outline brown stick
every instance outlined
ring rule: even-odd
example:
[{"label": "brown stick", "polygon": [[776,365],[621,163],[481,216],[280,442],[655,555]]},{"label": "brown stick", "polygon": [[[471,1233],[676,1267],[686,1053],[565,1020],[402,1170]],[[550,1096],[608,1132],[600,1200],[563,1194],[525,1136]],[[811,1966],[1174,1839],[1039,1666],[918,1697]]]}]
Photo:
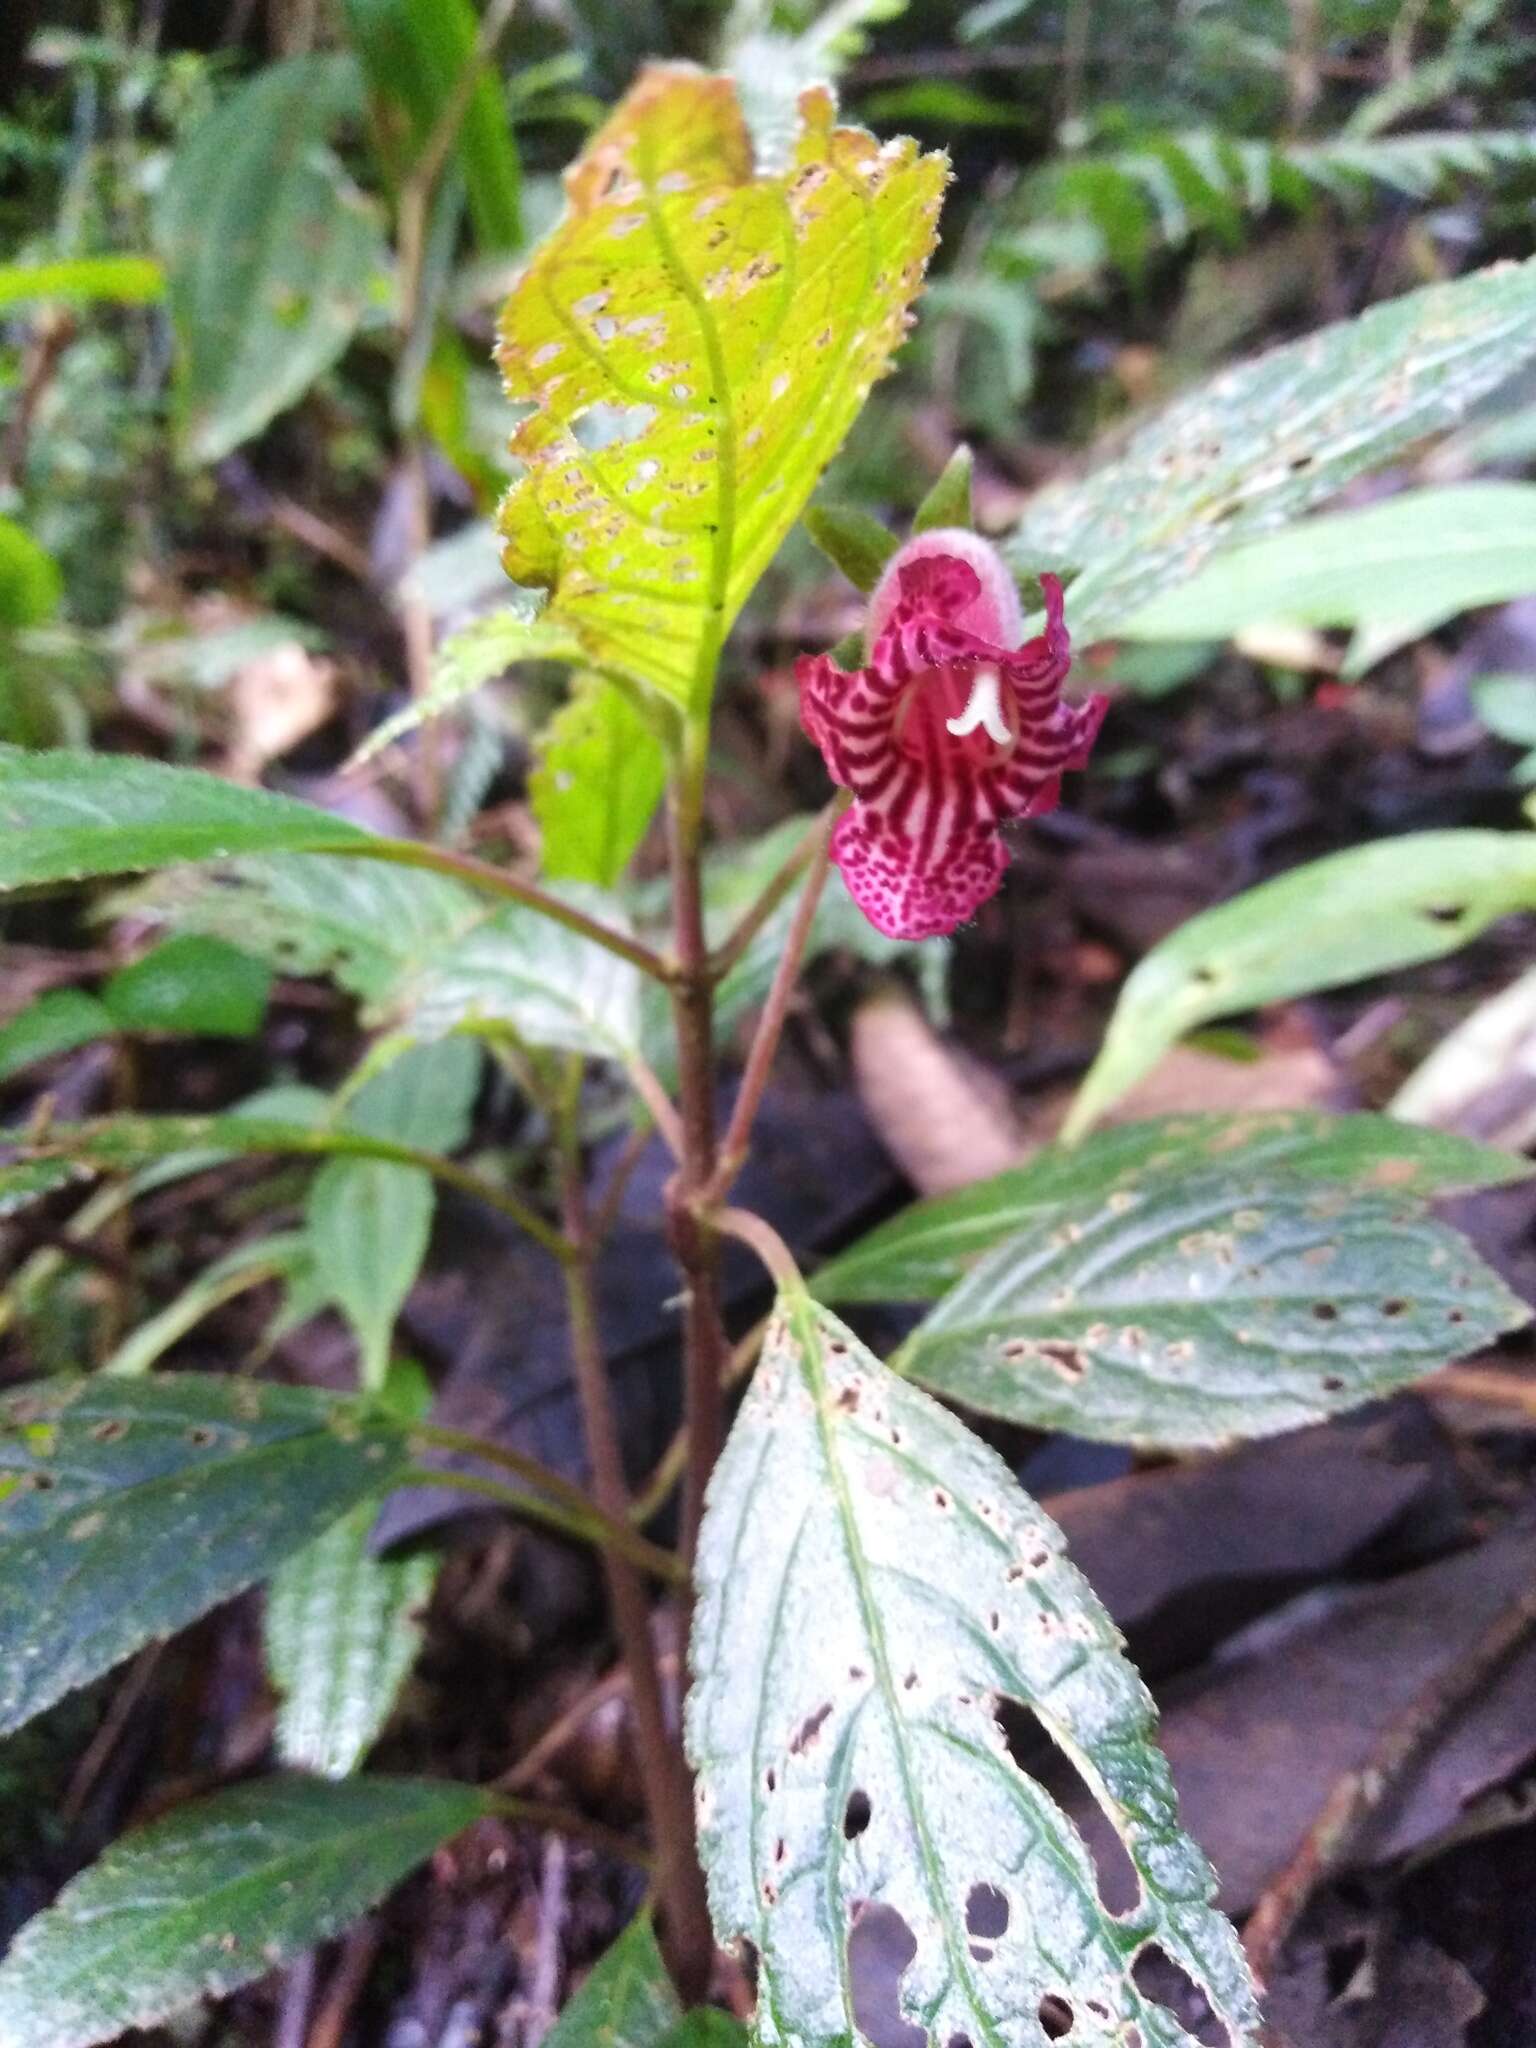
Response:
[{"label": "brown stick", "polygon": [[1501,1610],[1471,1649],[1450,1670],[1440,1670],[1388,1726],[1365,1763],[1339,1780],[1288,1865],[1266,1889],[1247,1922],[1243,1937],[1250,1964],[1261,1985],[1266,1981],[1286,1941],[1316,1889],[1343,1866],[1368,1824],[1449,1724],[1522,1646],[1536,1626],[1536,1585]]}]

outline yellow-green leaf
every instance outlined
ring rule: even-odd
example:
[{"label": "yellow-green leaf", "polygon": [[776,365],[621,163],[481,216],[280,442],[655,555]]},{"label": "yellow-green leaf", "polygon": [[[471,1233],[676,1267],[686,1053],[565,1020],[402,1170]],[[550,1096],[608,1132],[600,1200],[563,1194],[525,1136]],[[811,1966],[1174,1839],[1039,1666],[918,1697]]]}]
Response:
[{"label": "yellow-green leaf", "polygon": [[732,80],[673,67],[648,68],[567,176],[567,212],[524,272],[503,313],[498,356],[512,400],[529,408],[511,443],[525,470],[502,509],[506,567],[515,580],[553,593],[547,617],[573,628],[593,665],[623,671],[687,705],[706,699],[724,635],[898,346],[931,249],[947,166],[943,157],[834,124],[831,96],[820,88],[803,94],[801,140],[783,174],[760,176]]},{"label": "yellow-green leaf", "polygon": [[543,836],[543,868],[548,877],[612,887],[618,881],[649,826],[665,786],[667,763],[664,749],[629,693],[601,677],[588,674],[577,679],[572,695],[540,739],[538,764],[530,779],[530,799]]}]

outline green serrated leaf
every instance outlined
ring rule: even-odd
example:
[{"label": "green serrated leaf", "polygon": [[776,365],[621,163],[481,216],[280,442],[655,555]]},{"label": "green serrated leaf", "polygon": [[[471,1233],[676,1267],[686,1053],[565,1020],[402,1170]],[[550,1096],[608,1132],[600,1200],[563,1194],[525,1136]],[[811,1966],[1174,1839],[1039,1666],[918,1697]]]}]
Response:
[{"label": "green serrated leaf", "polygon": [[519,663],[532,661],[581,662],[583,647],[569,627],[535,614],[529,606],[508,608],[481,618],[448,637],[434,655],[430,688],[424,697],[382,722],[358,750],[354,760],[361,765],[411,731],[456,707],[480,688]]},{"label": "green serrated leaf", "polygon": [[374,1503],[365,1503],[285,1562],[275,1574],[267,1593],[265,1641],[268,1670],[282,1698],[276,1729],[277,1753],[285,1765],[340,1779],[356,1771],[386,1723],[418,1653],[422,1637],[421,1617],[430,1599],[441,1561],[429,1551],[384,1560],[371,1555],[368,1542],[378,1514]]},{"label": "green serrated leaf", "polygon": [[1410,491],[1363,508],[1325,515],[1219,555],[1192,579],[1156,597],[1121,628],[1131,639],[1178,640],[1232,635],[1270,621],[1356,628],[1344,673],[1355,677],[1390,653],[1475,606],[1500,602],[1536,589],[1536,484],[1484,482]]},{"label": "green serrated leaf", "polygon": [[152,1639],[165,1636],[268,1573],[358,1501],[378,1496],[400,1477],[408,1463],[405,1431],[391,1419],[317,1390],[198,1375],[49,1381],[0,1397],[0,1733],[7,1732]]},{"label": "green serrated leaf", "polygon": [[1135,1186],[1063,1200],[983,1257],[922,1322],[892,1362],[931,1389],[970,1408],[1037,1428],[1172,1450],[1209,1447],[1304,1426],[1398,1388],[1527,1322],[1530,1313],[1458,1235],[1397,1198],[1309,1182],[1243,1162],[1214,1172],[1166,1172]]},{"label": "green serrated leaf", "polygon": [[658,1947],[649,1911],[640,1913],[608,1949],[566,2006],[545,2042],[545,2048],[662,2048],[682,2018],[682,2009]]},{"label": "green serrated leaf", "polygon": [[121,756],[62,750],[35,752],[0,744],[0,889],[136,871],[177,861],[201,861],[275,850],[337,850],[374,844],[372,836],[347,820],[290,799],[231,784],[209,774]]},{"label": "green serrated leaf", "polygon": [[[802,1298],[781,1301],[760,1364],[713,1480],[700,1548],[687,1739],[699,1780],[700,1843],[719,1938],[751,1941],[759,1958],[757,2041],[840,2048],[868,2033],[847,1958],[851,1928],[877,1906],[900,1915],[913,1950],[899,1984],[900,2015],[930,2044],[1044,2039],[1052,2000],[1066,2001],[1081,2048],[1193,2048],[1195,2037],[1140,1990],[1131,1969],[1141,1947],[1155,1942],[1204,1989],[1234,2048],[1252,2048],[1258,2019],[1237,1937],[1210,1903],[1215,1880],[1199,1850],[1180,1830],[1168,1768],[1153,1743],[1153,1708],[1105,1613],[1063,1555],[1062,1537],[997,1456],[919,1390],[894,1377],[837,1319]],[[1104,1906],[1085,1842],[1035,1781],[1012,1761],[996,1716],[1001,1699],[1022,1704],[1080,1770],[1129,1854],[1140,1882],[1138,1900],[1119,1914]],[[989,1906],[985,1942],[972,1925],[976,1894]]]},{"label": "green serrated leaf", "polygon": [[1103,1045],[1076,1098],[1062,1132],[1068,1142],[1081,1135],[1185,1033],[1221,1016],[1348,983],[1454,952],[1501,916],[1536,905],[1536,834],[1457,830],[1405,835],[1368,844],[1303,865],[1191,919],[1145,955],[1123,986]]},{"label": "green serrated leaf", "polygon": [[536,253],[503,313],[498,354],[512,401],[530,407],[511,444],[526,471],[503,505],[507,571],[520,583],[551,590],[550,616],[575,630],[593,665],[625,673],[695,710],[707,702],[723,637],[897,348],[933,242],[946,165],[908,141],[881,146],[862,130],[834,127],[831,94],[815,88],[801,98],[802,136],[782,174],[756,174],[751,142],[731,78],[660,66],[647,69],[567,175],[567,215]]},{"label": "green serrated leaf", "polygon": [[530,803],[543,835],[543,871],[554,879],[614,887],[644,837],[664,792],[668,762],[663,746],[629,694],[604,678],[588,674],[575,679],[570,699],[540,737],[537,764],[529,780]]},{"label": "green serrated leaf", "polygon": [[1034,498],[1004,550],[1021,575],[1046,567],[1082,569],[1068,596],[1068,618],[1075,639],[1084,644],[1118,631],[1159,593],[1191,577],[1220,549],[1287,523],[1414,442],[1447,427],[1536,352],[1536,258],[1416,291],[1231,369],[1170,405],[1134,437],[1123,455],[1076,482],[1052,486]]},{"label": "green serrated leaf", "polygon": [[127,1031],[160,1031],[249,1038],[261,1029],[271,988],[270,967],[220,938],[188,934],[169,938],[139,960],[110,977],[102,991],[102,1000],[116,1028]]},{"label": "green serrated leaf", "polygon": [[974,461],[971,449],[962,443],[954,451],[941,474],[917,508],[913,520],[913,533],[950,528],[972,529],[975,525],[972,497]]},{"label": "green serrated leaf", "polygon": [[114,1032],[114,1019],[100,999],[73,987],[45,991],[0,1027],[0,1081],[6,1081],[32,1064],[78,1049]]},{"label": "green serrated leaf", "polygon": [[816,503],[806,508],[802,522],[815,545],[858,591],[867,594],[873,591],[899,541],[882,523],[858,506],[834,503]]},{"label": "green serrated leaf", "polygon": [[91,2048],[133,2027],[151,2025],[204,1996],[224,1995],[346,1927],[445,1841],[485,1814],[486,1797],[469,1786],[379,1776],[343,1782],[260,1780],[224,1790],[121,1838],[21,1932],[0,1970],[0,2048]]},{"label": "green serrated leaf", "polygon": [[995,1245],[1023,1233],[1048,1234],[1061,1210],[1082,1200],[1139,1194],[1165,1176],[1187,1176],[1225,1165],[1240,1180],[1276,1168],[1292,1179],[1420,1199],[1527,1178],[1534,1170],[1529,1160],[1459,1136],[1376,1115],[1287,1111],[1229,1115],[1185,1115],[1124,1124],[1096,1132],[1076,1147],[1047,1146],[1025,1164],[905,1210],[818,1269],[809,1284],[819,1300],[845,1302],[937,1299]]},{"label": "green serrated leaf", "polygon": [[178,339],[178,394],[184,452],[205,464],[226,455],[295,401],[337,360],[352,338],[389,263],[379,208],[350,182],[328,143],[342,121],[360,109],[357,70],[349,56],[295,56],[260,70],[200,124],[176,151],[157,209],[156,235],[166,267],[169,304]]}]

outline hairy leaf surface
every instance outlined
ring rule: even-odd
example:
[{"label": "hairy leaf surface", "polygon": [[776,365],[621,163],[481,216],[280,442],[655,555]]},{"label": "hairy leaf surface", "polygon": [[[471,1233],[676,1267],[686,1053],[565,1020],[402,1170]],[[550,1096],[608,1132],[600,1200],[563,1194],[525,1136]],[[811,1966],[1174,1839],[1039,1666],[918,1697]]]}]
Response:
[{"label": "hairy leaf surface", "polygon": [[1164,1177],[1228,1167],[1239,1195],[1252,1177],[1274,1167],[1297,1179],[1336,1184],[1358,1191],[1425,1197],[1525,1178],[1534,1170],[1527,1159],[1457,1136],[1374,1115],[1286,1111],[1233,1116],[1199,1115],[1154,1119],[1101,1130],[1076,1147],[1047,1146],[1026,1163],[956,1192],[916,1203],[819,1268],[810,1284],[818,1298],[832,1302],[936,1299],[997,1243],[1025,1232],[1049,1233],[1063,1208],[1086,1199],[1141,1191]]},{"label": "hairy leaf surface", "polygon": [[1146,954],[1124,984],[1103,1045],[1072,1106],[1062,1135],[1079,1137],[1184,1034],[1212,1020],[1258,1006],[1356,981],[1453,952],[1503,915],[1536,906],[1536,834],[1465,829],[1412,834],[1365,844],[1298,867],[1192,918]]},{"label": "hairy leaf surface", "polygon": [[238,786],[208,774],[121,756],[62,750],[35,752],[0,744],[0,889],[135,871],[176,861],[210,860],[248,852],[367,846],[372,836],[346,820],[287,798]]},{"label": "hairy leaf surface", "polygon": [[[712,1486],[700,1553],[687,1740],[700,1780],[700,1837],[719,1937],[753,1942],[760,1959],[757,2039],[773,2048],[844,2048],[869,2032],[848,1958],[850,1929],[878,1909],[900,1916],[913,1953],[900,1981],[901,2013],[937,2048],[956,2040],[1043,2048],[1064,2003],[1081,2048],[1123,2048],[1133,2028],[1145,2048],[1191,2048],[1195,2038],[1138,1987],[1132,1965],[1154,1941],[1205,1988],[1235,2048],[1252,2043],[1257,2014],[1234,1931],[1211,1906],[1212,1872],[1179,1825],[1168,1769],[1153,1743],[1153,1707],[1101,1607],[1063,1555],[1062,1537],[998,1458],[921,1391],[893,1376],[833,1316],[802,1298],[782,1302]],[[1071,1823],[1011,1757],[997,1718],[1001,1700],[1026,1708],[1081,1771],[1134,1861],[1140,1897],[1118,1914],[1102,1902],[1092,1860]]]},{"label": "hairy leaf surface", "polygon": [[1167,1449],[1206,1447],[1303,1426],[1397,1388],[1527,1322],[1530,1313],[1458,1234],[1392,1197],[1313,1183],[1244,1162],[1240,1171],[1152,1173],[1142,1184],[1066,1199],[986,1255],[922,1322],[893,1362],[926,1386],[969,1407],[1038,1428]]},{"label": "hairy leaf surface", "polygon": [[343,1929],[442,1844],[484,1814],[486,1799],[471,1786],[379,1776],[332,1784],[310,1780],[257,1780],[219,1792],[121,1838],[24,1929],[0,1969],[0,2048],[84,2048],[167,2017],[204,1995],[224,1995]]},{"label": "hairy leaf surface", "polygon": [[505,307],[498,355],[511,399],[531,408],[514,433],[511,450],[526,469],[502,508],[508,573],[519,583],[552,591],[549,619],[573,628],[594,665],[628,673],[683,704],[703,702],[724,636],[899,343],[933,242],[946,165],[907,142],[881,146],[863,130],[835,127],[830,93],[813,89],[801,99],[802,135],[784,172],[760,176],[731,79],[657,66],[645,72],[566,177],[567,213],[534,257]]},{"label": "hairy leaf surface", "polygon": [[1005,550],[1021,575],[1046,567],[1081,568],[1067,600],[1073,637],[1083,643],[1117,631],[1157,594],[1193,576],[1218,549],[1287,523],[1411,444],[1450,425],[1536,352],[1536,258],[1416,291],[1228,370],[1167,407],[1134,436],[1123,454],[1079,481],[1052,486],[1033,499]]},{"label": "hairy leaf surface", "polygon": [[202,1375],[46,1381],[0,1398],[0,1733],[7,1732],[146,1642],[165,1636],[268,1573],[356,1503],[387,1490],[408,1464],[405,1429],[382,1414],[320,1391]]},{"label": "hairy leaf surface", "polygon": [[377,1515],[375,1505],[367,1501],[285,1562],[275,1574],[267,1594],[265,1643],[269,1672],[282,1697],[276,1728],[277,1752],[285,1764],[335,1779],[355,1772],[385,1724],[416,1657],[422,1637],[421,1616],[432,1594],[439,1558],[425,1551],[398,1558],[375,1558],[367,1546]]}]

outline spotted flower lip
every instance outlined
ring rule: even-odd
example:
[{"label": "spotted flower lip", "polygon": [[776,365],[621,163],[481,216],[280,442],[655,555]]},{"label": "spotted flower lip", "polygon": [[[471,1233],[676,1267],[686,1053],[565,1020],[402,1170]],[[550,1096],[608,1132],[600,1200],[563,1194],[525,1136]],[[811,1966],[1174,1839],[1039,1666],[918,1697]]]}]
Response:
[{"label": "spotted flower lip", "polygon": [[950,933],[998,890],[1009,858],[999,828],[1010,820],[1041,815],[1058,805],[1062,773],[1084,767],[1108,705],[1101,694],[1070,705],[1060,695],[1071,660],[1059,580],[1044,574],[1045,633],[1021,644],[1022,616],[1014,580],[997,552],[977,535],[953,528],[917,536],[894,555],[871,599],[864,667],[845,672],[827,656],[802,657],[796,666],[804,729],[822,753],[832,778],[856,798],[834,833],[831,851],[855,900],[874,926],[888,937],[913,940]]}]

